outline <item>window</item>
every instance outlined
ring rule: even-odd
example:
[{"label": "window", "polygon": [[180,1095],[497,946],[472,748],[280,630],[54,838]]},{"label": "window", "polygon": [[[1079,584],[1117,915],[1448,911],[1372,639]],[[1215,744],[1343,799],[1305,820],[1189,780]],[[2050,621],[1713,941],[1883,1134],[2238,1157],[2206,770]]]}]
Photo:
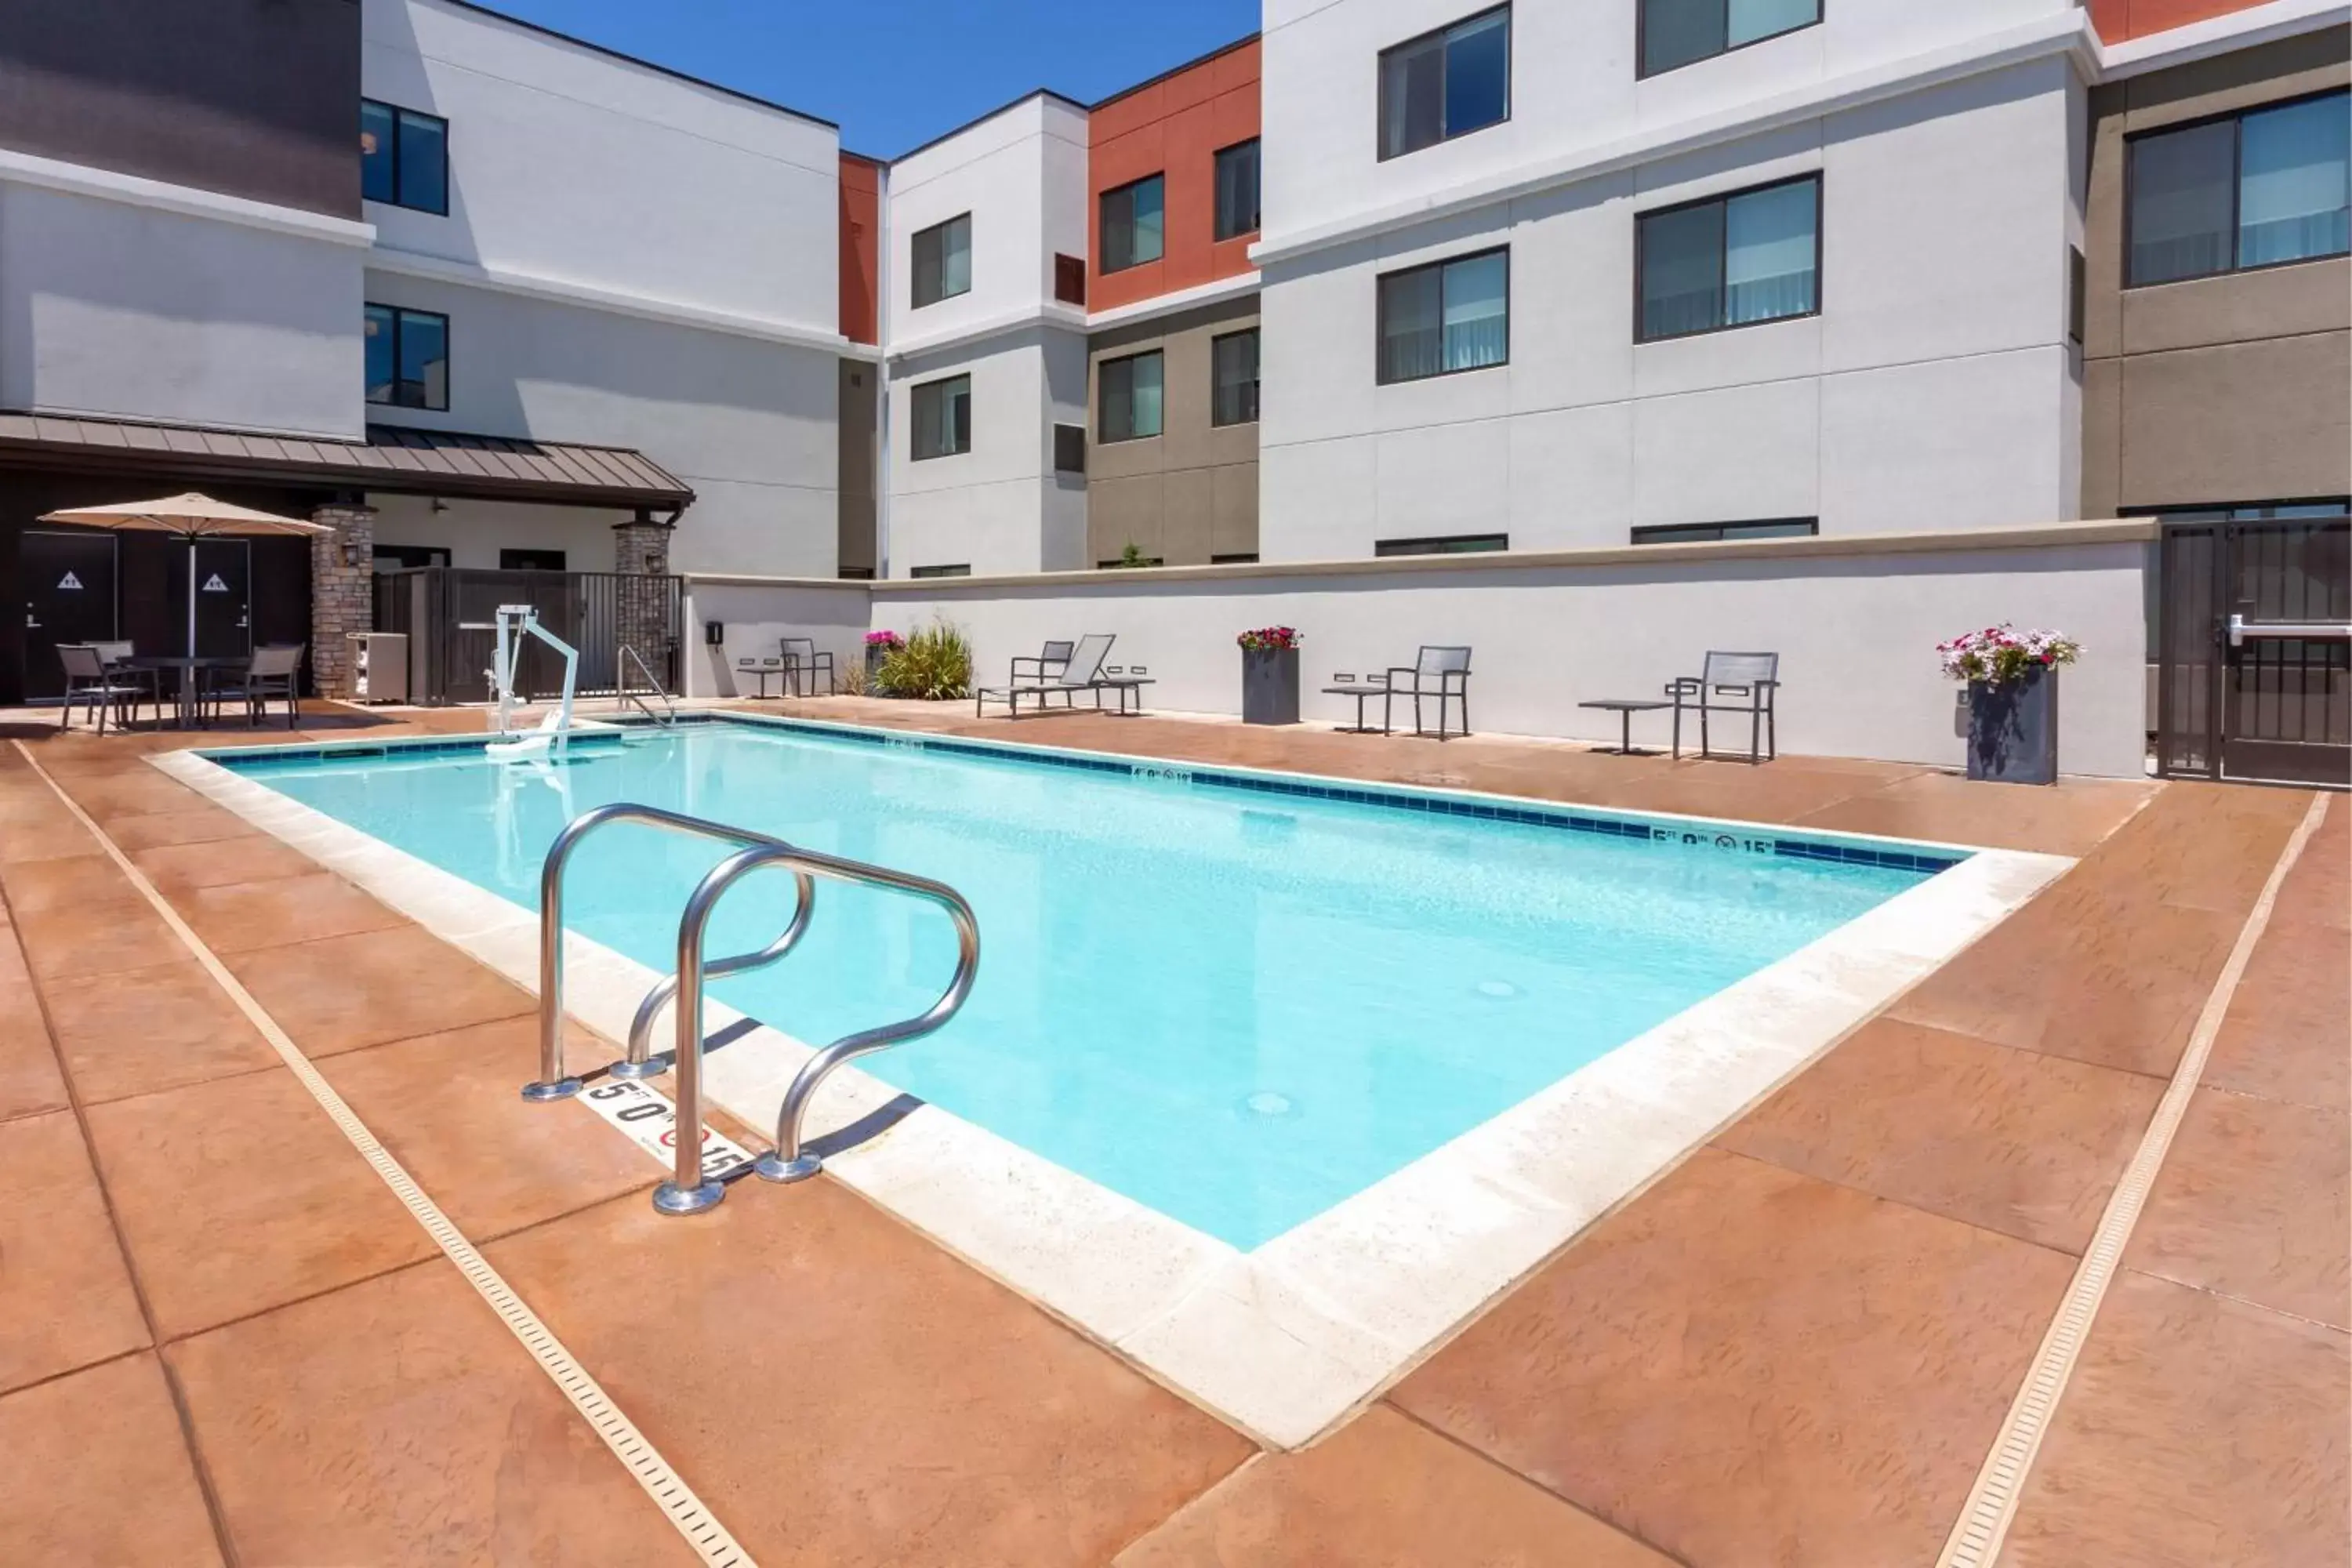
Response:
[{"label": "window", "polygon": [[1639,0],[1637,26],[1640,77],[1652,76],[1816,24],[1821,20],[1821,0]]},{"label": "window", "polygon": [[1817,518],[1790,518],[1720,523],[1661,525],[1633,528],[1630,541],[1635,544],[1673,543],[1811,536],[1818,534]]},{"label": "window", "polygon": [[877,576],[873,566],[857,566],[843,565],[837,569],[837,580],[851,581],[871,581]]},{"label": "window", "polygon": [[2067,335],[2070,342],[2078,346],[2084,344],[2087,312],[2087,282],[2085,257],[2080,247],[2069,247]]},{"label": "window", "polygon": [[1160,436],[1162,429],[1162,353],[1156,350],[1122,358],[1103,361],[1098,367],[1098,438],[1106,443]]},{"label": "window", "polygon": [[1375,557],[1388,557],[1476,552],[1500,552],[1508,550],[1508,536],[1505,534],[1477,534],[1379,541],[1375,545]]},{"label": "window", "polygon": [[1258,231],[1260,224],[1259,141],[1255,139],[1218,151],[1214,156],[1215,205],[1213,238],[1220,242]]},{"label": "window", "polygon": [[971,575],[970,563],[956,563],[917,566],[911,569],[911,576],[917,579],[962,577]]},{"label": "window", "polygon": [[446,216],[447,210],[446,120],[370,100],[361,100],[362,191],[365,199]]},{"label": "window", "polygon": [[1255,563],[1260,560],[1257,552],[1244,552],[1213,554],[1210,559],[1210,564],[1234,564]]},{"label": "window", "polygon": [[2202,522],[2245,521],[2339,517],[2352,510],[2352,500],[2341,497],[2325,500],[2147,509],[2134,515],[2150,516],[2168,522]]},{"label": "window", "polygon": [[1383,384],[1407,381],[1507,363],[1508,355],[1508,251],[1497,249],[1381,276],[1378,285],[1379,381]]},{"label": "window", "polygon": [[964,214],[922,230],[913,237],[912,308],[918,309],[968,292],[971,287],[971,214]]},{"label": "window", "polygon": [[919,460],[967,453],[971,450],[971,376],[967,374],[916,385],[911,392],[912,413],[911,459]]},{"label": "window", "polygon": [[1139,549],[1131,560],[1123,554],[1120,558],[1097,561],[1097,570],[1121,570],[1161,567],[1165,564],[1164,558],[1142,556]]},{"label": "window", "polygon": [[1082,258],[1056,253],[1055,259],[1055,298],[1061,302],[1083,306],[1087,297],[1087,266]]},{"label": "window", "polygon": [[499,570],[541,571],[561,572],[566,571],[566,552],[561,550],[502,548],[499,552]]},{"label": "window", "polygon": [[1500,122],[1508,118],[1510,7],[1503,5],[1384,50],[1379,59],[1379,157],[1384,161]]},{"label": "window", "polygon": [[1086,431],[1083,426],[1056,424],[1053,427],[1055,470],[1061,473],[1082,474],[1086,473]]},{"label": "window", "polygon": [[1220,426],[1254,423],[1259,419],[1259,330],[1255,328],[1213,338],[1211,344],[1213,378],[1212,425]]},{"label": "window", "polygon": [[448,317],[443,314],[368,303],[364,308],[365,399],[372,404],[430,410],[448,409]]},{"label": "window", "polygon": [[450,552],[448,548],[377,543],[372,547],[373,568],[375,572],[382,573],[436,566],[447,566],[450,563]]},{"label": "window", "polygon": [[1100,197],[1100,252],[1102,271],[1107,274],[1161,258],[1164,248],[1164,179],[1155,174],[1107,192]]},{"label": "window", "polygon": [[1816,174],[1761,188],[1643,214],[1637,219],[1637,272],[1640,284],[1636,341],[1648,342],[1812,314],[1818,311],[1820,178]]},{"label": "window", "polygon": [[2137,287],[2347,253],[2352,243],[2352,126],[2346,92],[2339,92],[2139,136],[2129,142],[2127,284]]}]

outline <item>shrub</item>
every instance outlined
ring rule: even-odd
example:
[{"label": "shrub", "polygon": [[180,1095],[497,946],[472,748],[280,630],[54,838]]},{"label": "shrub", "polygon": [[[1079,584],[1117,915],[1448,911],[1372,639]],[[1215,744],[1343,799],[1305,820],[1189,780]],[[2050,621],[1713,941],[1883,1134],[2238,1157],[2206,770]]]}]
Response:
[{"label": "shrub", "polygon": [[971,675],[971,649],[968,637],[942,617],[914,632],[885,658],[876,677],[880,688],[890,696],[933,700],[955,700],[969,696]]}]

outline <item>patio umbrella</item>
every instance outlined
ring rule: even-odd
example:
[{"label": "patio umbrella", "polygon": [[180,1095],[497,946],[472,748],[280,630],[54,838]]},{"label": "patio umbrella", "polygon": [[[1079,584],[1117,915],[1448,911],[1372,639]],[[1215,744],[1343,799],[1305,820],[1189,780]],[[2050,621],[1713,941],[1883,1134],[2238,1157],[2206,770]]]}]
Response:
[{"label": "patio umbrella", "polygon": [[308,535],[332,533],[332,526],[289,518],[220,501],[198,492],[186,492],[160,500],[55,510],[41,516],[40,521],[121,531],[150,531],[177,535],[188,542],[187,656],[194,658],[197,578],[194,551],[198,540],[215,536]]}]

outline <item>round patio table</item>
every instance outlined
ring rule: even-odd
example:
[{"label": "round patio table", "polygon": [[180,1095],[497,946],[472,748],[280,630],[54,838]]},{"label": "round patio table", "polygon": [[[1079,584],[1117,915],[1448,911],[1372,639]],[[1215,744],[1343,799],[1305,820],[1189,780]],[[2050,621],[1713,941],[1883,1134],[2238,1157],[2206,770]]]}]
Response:
[{"label": "round patio table", "polygon": [[196,727],[199,706],[198,676],[210,669],[242,667],[246,659],[233,656],[144,655],[122,661],[131,668],[160,671],[172,670],[178,672],[176,727],[183,730]]}]

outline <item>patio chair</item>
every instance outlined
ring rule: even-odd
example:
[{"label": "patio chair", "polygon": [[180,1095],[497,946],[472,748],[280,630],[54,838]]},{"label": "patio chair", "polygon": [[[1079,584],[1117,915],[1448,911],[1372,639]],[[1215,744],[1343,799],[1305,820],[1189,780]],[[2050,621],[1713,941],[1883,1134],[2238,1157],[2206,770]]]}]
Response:
[{"label": "patio chair", "polygon": [[1673,752],[1679,759],[1682,716],[1686,708],[1694,709],[1699,716],[1702,760],[1712,758],[1708,721],[1713,711],[1748,717],[1752,732],[1746,760],[1754,764],[1777,758],[1777,652],[1706,652],[1700,676],[1676,678],[1664,689],[1674,703]]},{"label": "patio chair", "polygon": [[[1028,680],[1016,679],[1003,686],[975,689],[975,716],[980,716],[987,700],[993,699],[1006,703],[1013,718],[1018,716],[1023,697],[1035,697],[1040,713],[1045,710],[1047,696],[1057,691],[1066,696],[1066,706],[1078,690],[1095,691],[1098,707],[1101,689],[1127,687],[1127,680],[1106,680],[1101,667],[1116,637],[1112,634],[1087,634],[1076,643],[1055,673],[1043,673],[1046,657],[1040,656],[1040,675]],[[1056,645],[1047,644],[1048,656]],[[1028,660],[1015,659],[1015,668]]]},{"label": "patio chair", "polygon": [[152,700],[154,686],[152,679],[139,679],[149,672],[118,668],[93,644],[62,644],[55,646],[67,681],[59,729],[69,728],[76,705],[89,707],[100,735],[104,735],[108,710],[115,711],[119,728],[127,728],[135,720],[137,700],[142,693]]},{"label": "patio chair", "polygon": [[811,637],[785,637],[781,640],[784,672],[782,684],[787,691],[795,696],[812,696],[816,673],[823,672],[827,695],[834,695],[837,689],[834,657],[830,650],[819,652]]},{"label": "patio chair", "polygon": [[297,683],[306,644],[266,645],[254,650],[242,670],[233,670],[208,687],[204,696],[213,720],[217,720],[225,701],[240,700],[246,703],[248,723],[266,722],[268,702],[272,697],[284,700],[288,730],[295,729],[299,709]]},{"label": "patio chair", "polygon": [[[1443,740],[1467,736],[1466,681],[1470,673],[1472,649],[1467,646],[1421,646],[1414,667],[1391,667],[1385,673],[1384,729],[1392,731],[1392,706],[1398,697],[1410,697],[1413,702],[1415,735],[1431,736],[1423,721],[1423,700],[1434,699],[1438,704],[1438,726],[1433,737]],[[1459,704],[1460,729],[1449,732],[1446,722],[1448,702]]]},{"label": "patio chair", "polygon": [[[1046,640],[1039,656],[1015,656],[1010,660],[1009,687],[1024,684],[1024,666],[1028,667],[1026,680],[1032,684],[1041,683],[1066,671],[1070,662],[1076,644],[1069,640]],[[1066,705],[1075,700],[1066,694]]]}]

